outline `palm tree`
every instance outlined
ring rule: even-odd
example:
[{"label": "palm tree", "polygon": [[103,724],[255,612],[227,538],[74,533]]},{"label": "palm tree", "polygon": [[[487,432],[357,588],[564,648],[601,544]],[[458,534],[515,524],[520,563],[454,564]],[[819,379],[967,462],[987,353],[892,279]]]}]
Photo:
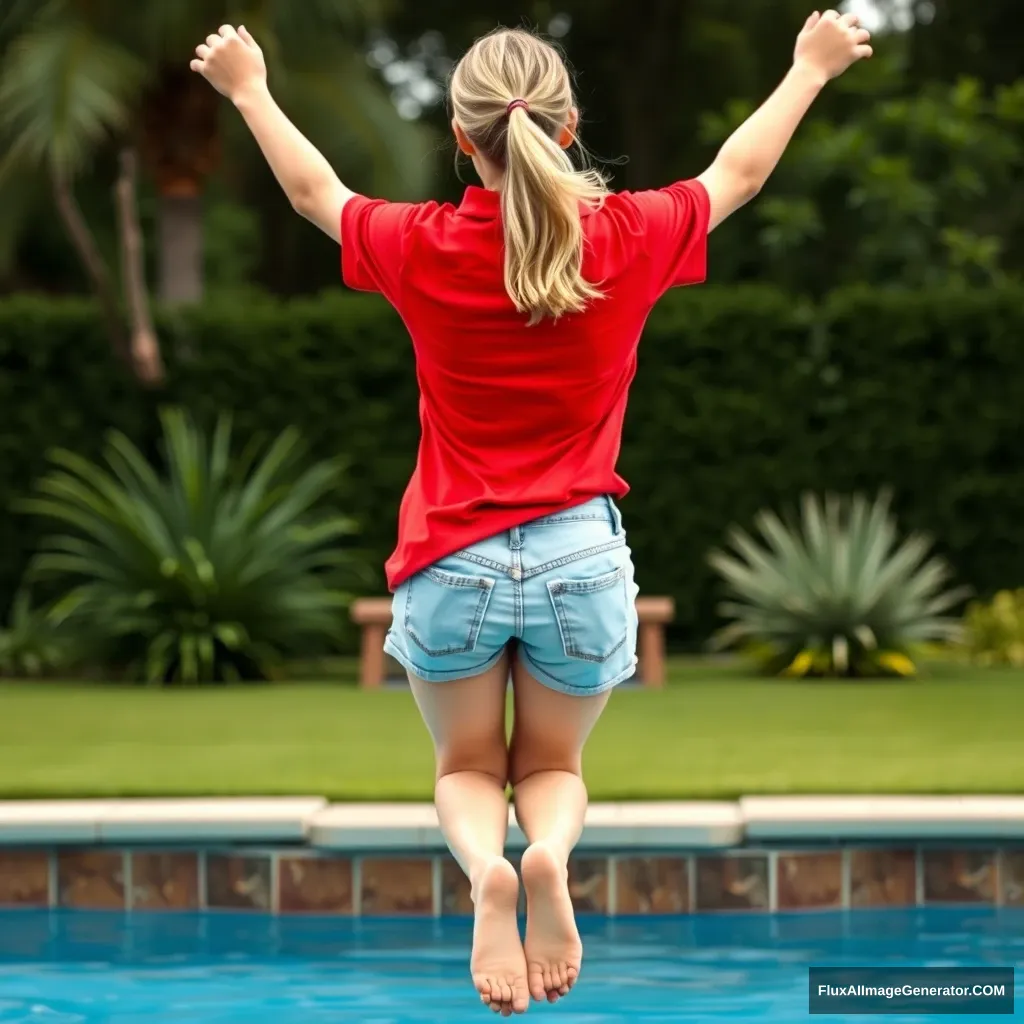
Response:
[{"label": "palm tree", "polygon": [[[430,172],[425,129],[401,118],[356,44],[378,13],[379,0],[55,0],[6,0],[0,19],[0,47],[6,43],[0,82],[0,155],[0,202],[8,220],[0,219],[0,236],[14,232],[7,200],[45,169],[61,218],[102,300],[115,307],[107,272],[71,189],[74,179],[100,150],[114,143],[129,152],[121,167],[131,169],[137,151],[141,172],[149,177],[158,195],[156,242],[159,298],[173,305],[197,301],[202,295],[202,199],[208,176],[224,161],[245,161],[255,156],[244,133],[231,130],[233,117],[213,91],[187,68],[194,46],[223,22],[242,23],[258,38],[266,55],[277,96],[341,170],[359,168],[363,182],[379,190],[409,196],[421,191]],[[118,206],[123,215],[129,171],[124,170]]]}]

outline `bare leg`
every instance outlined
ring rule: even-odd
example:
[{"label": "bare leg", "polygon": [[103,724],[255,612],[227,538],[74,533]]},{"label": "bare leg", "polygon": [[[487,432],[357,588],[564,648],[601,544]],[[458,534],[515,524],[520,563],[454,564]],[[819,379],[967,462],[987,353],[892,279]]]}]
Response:
[{"label": "bare leg", "polygon": [[442,832],[454,856],[470,880],[474,911],[474,938],[471,967],[474,983],[484,1003],[503,1016],[525,1012],[529,1004],[525,958],[516,919],[519,884],[514,868],[503,856],[508,822],[507,776],[508,760],[505,732],[505,719],[508,664],[504,658],[494,669],[476,678],[442,683],[428,683],[410,676],[413,695],[434,741],[437,763],[435,802]]},{"label": "bare leg", "polygon": [[525,947],[530,992],[534,999],[554,1002],[569,992],[580,974],[582,949],[568,886],[568,859],[582,832],[587,805],[587,792],[581,776],[583,746],[610,698],[608,692],[590,697],[568,696],[541,685],[518,661],[514,667],[515,715],[510,766],[518,822],[531,842],[522,859],[522,876],[527,895],[528,911]]}]

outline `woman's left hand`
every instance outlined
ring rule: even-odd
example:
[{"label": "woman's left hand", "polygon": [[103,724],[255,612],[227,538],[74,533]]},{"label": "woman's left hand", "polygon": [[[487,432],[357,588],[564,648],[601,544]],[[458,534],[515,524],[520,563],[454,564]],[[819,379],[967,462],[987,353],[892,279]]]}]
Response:
[{"label": "woman's left hand", "polygon": [[205,42],[196,48],[197,59],[191,60],[190,68],[201,75],[222,94],[234,102],[241,94],[266,87],[267,75],[263,53],[243,25],[236,31],[230,24],[220,27],[219,33],[208,36]]}]

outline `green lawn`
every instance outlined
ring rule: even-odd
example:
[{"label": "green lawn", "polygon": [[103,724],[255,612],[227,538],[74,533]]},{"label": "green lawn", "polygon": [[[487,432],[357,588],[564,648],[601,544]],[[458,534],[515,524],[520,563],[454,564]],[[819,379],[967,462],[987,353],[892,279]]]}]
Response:
[{"label": "green lawn", "polygon": [[[615,696],[588,749],[586,771],[593,798],[730,798],[741,794],[851,792],[1024,793],[1024,673],[945,670],[922,682],[839,684],[750,681],[728,670],[676,665],[672,686],[661,692],[623,691]],[[431,750],[410,697],[401,691],[362,693],[348,685],[291,683],[264,687],[197,690],[160,690],[36,683],[0,685],[0,798],[162,795],[322,794],[334,799],[429,799],[432,786]]]}]

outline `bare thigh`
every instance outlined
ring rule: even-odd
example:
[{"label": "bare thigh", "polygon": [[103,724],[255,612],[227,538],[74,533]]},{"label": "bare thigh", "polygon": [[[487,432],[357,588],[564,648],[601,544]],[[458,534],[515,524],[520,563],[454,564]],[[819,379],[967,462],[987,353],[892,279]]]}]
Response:
[{"label": "bare thigh", "polygon": [[506,654],[488,671],[475,677],[440,683],[424,681],[409,673],[409,679],[412,693],[434,743],[438,778],[458,772],[479,772],[493,776],[504,785],[508,779],[508,752],[506,738],[506,703],[509,662]]},{"label": "bare thigh", "polygon": [[586,742],[607,704],[612,691],[608,690],[589,696],[570,695],[550,688],[537,681],[520,658],[516,658],[512,665],[514,700],[514,720],[510,752],[509,778],[513,786],[534,774],[544,771],[560,771],[580,775],[582,771],[582,752]]}]

